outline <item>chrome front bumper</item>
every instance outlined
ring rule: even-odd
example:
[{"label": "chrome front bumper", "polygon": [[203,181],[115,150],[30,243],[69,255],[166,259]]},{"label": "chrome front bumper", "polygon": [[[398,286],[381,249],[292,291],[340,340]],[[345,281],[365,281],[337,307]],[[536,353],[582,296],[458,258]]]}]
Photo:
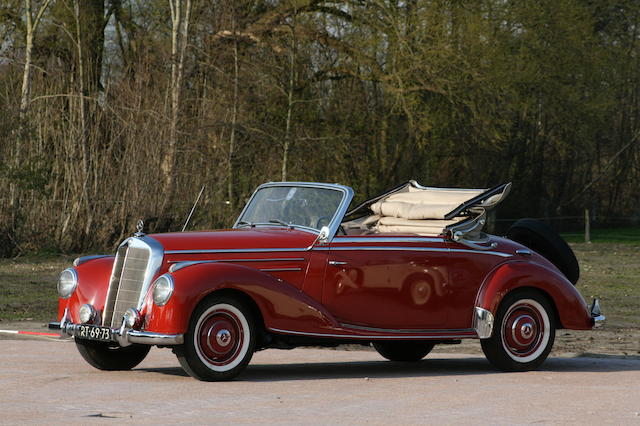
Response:
[{"label": "chrome front bumper", "polygon": [[[141,344],[167,346],[184,344],[184,334],[163,334],[145,331],[135,330],[126,327],[123,320],[122,326],[118,329],[112,329],[113,342],[117,343],[123,347],[133,344]],[[79,336],[79,327],[83,324],[75,324],[66,320],[66,312],[61,322],[50,322],[48,327],[59,331],[62,338]]]}]

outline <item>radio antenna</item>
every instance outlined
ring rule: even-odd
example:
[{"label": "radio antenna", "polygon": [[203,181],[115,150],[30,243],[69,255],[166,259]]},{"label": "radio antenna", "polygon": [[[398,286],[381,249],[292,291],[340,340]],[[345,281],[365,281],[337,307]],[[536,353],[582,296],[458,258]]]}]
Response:
[{"label": "radio antenna", "polygon": [[181,232],[184,232],[191,218],[204,190],[206,185],[203,185],[198,195],[190,212],[184,224]]}]

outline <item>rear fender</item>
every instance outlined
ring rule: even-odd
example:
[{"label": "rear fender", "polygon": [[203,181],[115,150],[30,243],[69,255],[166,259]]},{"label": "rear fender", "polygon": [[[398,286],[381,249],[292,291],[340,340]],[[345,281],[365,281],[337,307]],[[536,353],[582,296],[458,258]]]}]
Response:
[{"label": "rear fender", "polygon": [[500,303],[509,292],[522,288],[532,288],[537,289],[547,294],[555,305],[558,316],[560,328],[575,329],[592,329],[593,321],[587,307],[586,302],[570,281],[559,272],[536,263],[524,261],[513,261],[502,264],[493,270],[485,279],[479,291],[476,301],[476,306],[488,310],[495,316]]},{"label": "rear fender", "polygon": [[325,332],[338,326],[337,321],[317,302],[307,295],[285,281],[274,277],[268,274],[246,266],[226,263],[202,263],[192,265],[171,273],[174,283],[173,294],[165,306],[159,307],[152,303],[152,290],[147,296],[145,315],[145,329],[154,332],[172,334],[186,333],[191,314],[201,300],[215,291],[229,289],[240,291],[252,298],[261,312],[265,327],[270,328],[314,332]]}]

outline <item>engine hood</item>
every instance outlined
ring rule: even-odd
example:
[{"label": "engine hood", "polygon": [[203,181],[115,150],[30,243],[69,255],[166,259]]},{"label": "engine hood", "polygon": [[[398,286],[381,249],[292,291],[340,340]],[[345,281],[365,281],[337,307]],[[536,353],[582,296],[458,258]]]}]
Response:
[{"label": "engine hood", "polygon": [[314,233],[282,227],[265,227],[263,228],[247,228],[213,231],[205,231],[170,233],[154,234],[148,235],[163,246],[165,252],[178,251],[218,250],[231,249],[235,250],[250,249],[289,248],[296,249],[305,248],[311,245],[316,237]]}]

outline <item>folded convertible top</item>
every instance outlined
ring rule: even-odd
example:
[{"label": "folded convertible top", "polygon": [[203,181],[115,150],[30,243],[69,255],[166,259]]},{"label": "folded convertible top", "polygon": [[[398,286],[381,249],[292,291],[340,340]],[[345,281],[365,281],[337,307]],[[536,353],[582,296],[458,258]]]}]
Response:
[{"label": "folded convertible top", "polygon": [[[426,187],[419,184],[415,181],[411,180],[369,200],[365,201],[346,213],[345,217],[353,216],[357,213],[363,213],[359,216],[367,214],[367,209],[379,214],[382,204],[398,202],[413,205],[420,205],[419,209],[425,209],[423,219],[450,219],[454,217],[467,215],[475,209],[481,208],[487,210],[494,207],[508,195],[512,183],[506,183],[487,189],[440,188],[436,187]],[[443,214],[429,213],[425,210],[431,208],[435,211]],[[412,215],[420,215],[416,210]],[[439,217],[425,217],[435,215]]]},{"label": "folded convertible top", "polygon": [[380,195],[364,202],[346,214],[348,216],[361,217],[368,214],[377,219],[374,228],[375,232],[384,233],[397,233],[440,234],[458,225],[467,224],[475,220],[479,221],[481,226],[473,226],[473,232],[479,232],[483,225],[485,212],[494,207],[506,197],[511,187],[511,182],[487,189],[440,188],[434,187],[425,187],[412,180]]}]

